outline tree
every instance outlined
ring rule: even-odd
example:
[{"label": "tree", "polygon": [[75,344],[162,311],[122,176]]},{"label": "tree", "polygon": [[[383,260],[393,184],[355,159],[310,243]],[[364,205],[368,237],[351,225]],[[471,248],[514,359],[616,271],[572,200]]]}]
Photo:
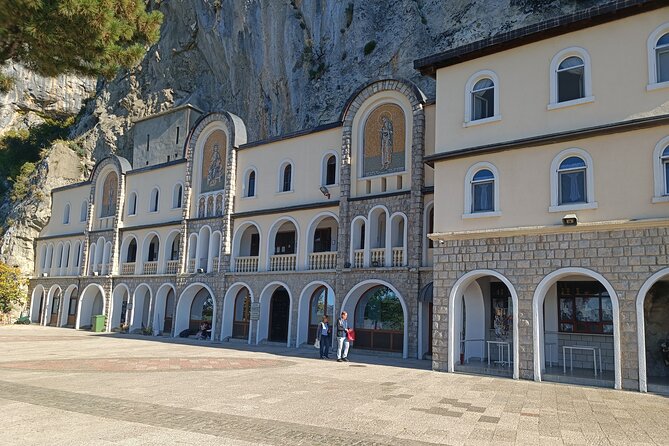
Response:
[{"label": "tree", "polygon": [[9,266],[1,262],[0,263],[0,314],[5,314],[10,312],[15,306],[22,306],[25,302],[25,293],[22,288],[26,286],[26,280],[22,277],[21,272],[18,268]]},{"label": "tree", "polygon": [[[145,0],[0,0],[0,66],[11,60],[20,63],[40,75],[51,76],[66,74],[113,77],[121,68],[130,68],[138,64],[149,46],[158,41],[163,15],[157,11],[147,11]],[[0,88],[8,88],[7,79],[0,76]]]}]

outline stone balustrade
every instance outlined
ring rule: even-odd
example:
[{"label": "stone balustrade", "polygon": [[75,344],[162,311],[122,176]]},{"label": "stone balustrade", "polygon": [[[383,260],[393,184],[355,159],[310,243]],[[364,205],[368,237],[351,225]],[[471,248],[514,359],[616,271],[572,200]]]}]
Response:
[{"label": "stone balustrade", "polygon": [[309,254],[309,270],[332,270],[336,268],[337,256],[336,250],[331,252],[325,252],[313,253]]},{"label": "stone balustrade", "polygon": [[296,271],[296,266],[297,254],[284,254],[282,255],[274,255],[270,257],[270,271]]}]

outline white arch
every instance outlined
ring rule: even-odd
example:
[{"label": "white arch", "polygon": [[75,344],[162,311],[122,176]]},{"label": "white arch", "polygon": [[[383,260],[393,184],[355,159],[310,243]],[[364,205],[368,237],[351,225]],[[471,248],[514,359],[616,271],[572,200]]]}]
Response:
[{"label": "white arch", "polygon": [[[389,233],[390,242],[386,248],[387,252],[390,256],[390,263],[385,262],[393,267],[392,248],[395,247],[403,247],[403,254],[402,263],[400,266],[407,266],[408,250],[407,248],[408,244],[408,219],[405,213],[401,212],[394,212],[389,218],[389,227],[386,229]],[[394,238],[395,226],[395,219],[401,219],[403,223],[402,232],[402,246],[395,246]]]},{"label": "white arch", "polygon": [[638,351],[639,383],[639,390],[642,392],[647,392],[647,378],[646,355],[645,324],[645,314],[644,309],[645,299],[652,286],[661,279],[669,275],[669,268],[664,268],[654,274],[644,282],[637,295],[636,302],[637,333]]},{"label": "white arch", "polygon": [[[316,289],[322,286],[326,287],[328,292],[332,297],[333,302],[335,302],[335,293],[333,288],[326,281],[317,280],[309,283],[303,288],[299,298],[298,305],[297,329],[296,348],[308,340],[308,330],[311,298]],[[332,314],[329,318],[336,319],[336,314]]]},{"label": "white arch", "polygon": [[[224,148],[225,159],[221,160],[227,167],[227,159],[229,155],[229,147],[232,147],[233,141],[225,123],[221,121],[213,121],[204,127],[197,139],[192,154],[193,157],[191,177],[191,203],[191,216],[198,216],[199,197],[201,193],[201,180],[203,156],[203,151],[206,143],[211,135],[218,130],[222,131],[226,137],[226,146]],[[212,193],[218,191],[209,191]]]},{"label": "white arch", "polygon": [[[582,149],[573,147],[563,150],[554,157],[551,163],[550,172],[550,189],[551,205],[548,212],[561,212],[571,210],[596,209],[598,205],[595,199],[594,176],[594,165],[593,160],[588,152]],[[564,204],[559,204],[559,179],[558,170],[561,163],[566,159],[572,156],[579,157],[586,163],[586,203]]]},{"label": "white arch", "polygon": [[60,276],[62,269],[62,263],[63,243],[58,241],[56,248],[53,252],[52,269],[52,276]]},{"label": "white arch", "polygon": [[34,289],[31,297],[30,312],[30,318],[32,323],[41,323],[39,311],[42,304],[42,300],[46,298],[44,285],[37,285]]},{"label": "white arch", "polygon": [[367,261],[369,248],[369,241],[367,233],[369,225],[365,216],[356,216],[351,222],[349,261],[353,268],[355,265],[355,252],[358,248],[361,242],[361,233],[360,228],[364,226],[365,233],[363,249],[365,251],[363,257],[363,267],[368,265]]},{"label": "white arch", "polygon": [[38,264],[39,268],[39,272],[40,274],[45,272],[49,272],[45,269],[46,264],[47,244],[42,244],[40,248],[39,262]]},{"label": "white arch", "polygon": [[[490,70],[480,70],[469,77],[466,83],[465,90],[465,110],[464,121],[465,125],[481,124],[489,122],[498,121],[501,119],[500,110],[500,103],[499,99],[500,83],[499,78],[495,72]],[[482,79],[489,79],[494,83],[493,92],[493,116],[484,119],[472,120],[472,94],[475,84]]]},{"label": "white arch", "polygon": [[[53,299],[57,291],[60,291],[61,301],[63,295],[62,288],[58,285],[52,285],[47,294],[46,304],[45,304],[43,317],[41,323],[41,325],[45,326],[49,325],[51,317],[51,312],[53,303]],[[62,304],[59,310],[59,312],[62,308]],[[60,314],[57,318],[60,319]]]},{"label": "white arch", "polygon": [[196,262],[196,270],[201,267],[205,272],[209,272],[207,266],[209,255],[209,246],[212,233],[212,229],[209,225],[205,225],[200,228],[197,239]]},{"label": "white arch", "polygon": [[[619,314],[619,303],[617,295],[610,283],[600,274],[588,269],[577,267],[569,267],[556,270],[549,274],[541,280],[535,291],[533,299],[533,336],[534,358],[534,380],[538,382],[542,380],[542,366],[544,363],[543,345],[544,329],[543,304],[547,293],[550,287],[563,277],[575,275],[582,275],[596,280],[605,287],[611,299],[613,314],[614,371],[615,378],[614,389],[622,389],[621,360],[620,335]],[[514,311],[518,307],[514,306]]]},{"label": "white arch", "polygon": [[654,193],[653,202],[664,202],[669,201],[669,190],[666,190],[666,185],[664,168],[664,164],[662,159],[662,155],[665,148],[669,147],[669,136],[666,136],[659,141],[656,145],[653,153],[653,157],[654,189]]},{"label": "white arch", "polygon": [[154,186],[151,191],[149,200],[148,209],[147,209],[149,213],[158,213],[160,210],[160,197],[161,195],[159,186]]},{"label": "white arch", "polygon": [[[177,237],[181,235],[181,229],[175,229],[170,231],[165,239],[163,251],[163,255],[159,257],[159,262],[158,269],[159,273],[167,273],[167,263],[172,260],[171,258],[172,250],[172,246]],[[178,248],[177,253],[177,257],[175,261],[179,259],[179,252],[180,248]]]},{"label": "white arch", "polygon": [[101,314],[105,314],[106,307],[105,294],[104,289],[99,284],[93,283],[85,287],[79,298],[75,328],[78,330],[82,325],[82,316],[87,316],[92,317],[94,308],[95,301],[99,293],[102,299],[102,310]]},{"label": "white arch", "polygon": [[178,209],[183,207],[184,197],[184,193],[183,195],[184,189],[182,182],[177,182],[173,188],[172,205],[172,209]]},{"label": "white arch", "polygon": [[[552,60],[550,66],[550,102],[548,106],[549,110],[566,106],[580,104],[586,102],[590,102],[594,101],[592,86],[592,65],[589,53],[583,47],[571,47],[562,50],[555,55]],[[573,56],[578,57],[583,61],[584,67],[584,97],[573,100],[562,102],[558,102],[558,80],[557,71],[560,64],[566,59]]]},{"label": "white arch", "polygon": [[[262,233],[259,225],[254,221],[249,220],[242,223],[235,229],[233,237],[233,249],[231,259],[231,265],[236,271],[236,264],[235,259],[240,256],[242,240],[245,232],[250,226],[254,226],[258,232],[259,244],[259,251],[262,247],[263,239]],[[259,253],[259,257],[261,255],[260,251]]]},{"label": "white arch", "polygon": [[[291,159],[287,158],[281,161],[277,177],[278,178],[277,191],[279,193],[286,192],[290,192],[295,190],[295,175],[296,173],[295,168],[295,164]],[[285,169],[289,164],[291,167],[290,176],[290,189],[286,191],[283,189]]]},{"label": "white arch", "polygon": [[[102,263],[103,257],[103,253],[106,241],[104,237],[99,237],[95,244],[96,248],[95,251],[95,265],[96,267]],[[101,270],[97,272],[101,272]]]},{"label": "white arch", "polygon": [[382,205],[376,205],[369,211],[365,228],[366,235],[365,238],[365,266],[368,266],[372,264],[371,255],[371,249],[379,249],[382,247],[375,245],[380,244],[379,235],[380,230],[379,225],[379,218],[382,212],[385,216],[384,230],[385,232],[383,239],[383,247],[385,251],[384,258],[385,265],[378,265],[381,266],[389,266],[391,263],[389,257],[391,240],[390,239],[391,230],[390,225],[390,213],[386,206]]},{"label": "white arch", "polygon": [[[138,251],[139,251],[139,243],[136,236],[133,234],[127,234],[123,239],[121,246],[120,255],[121,263],[128,263],[128,250],[130,243],[134,240]],[[135,262],[137,262],[137,255],[139,252],[135,252]]]},{"label": "white arch", "polygon": [[669,22],[665,22],[657,27],[649,36],[647,42],[648,67],[649,81],[647,88],[648,91],[663,87],[667,85],[666,81],[664,82],[659,82],[657,75],[657,62],[656,47],[659,40],[665,33],[669,33]]},{"label": "white arch", "polygon": [[111,241],[107,241],[104,246],[101,273],[107,275],[112,273],[111,269],[113,266],[110,261],[112,245]]},{"label": "white arch", "polygon": [[[110,316],[110,329],[116,328],[120,326],[122,313],[121,315],[124,294],[126,297],[127,295],[128,303],[131,303],[131,295],[129,287],[124,283],[119,283],[114,289],[112,293]],[[126,325],[130,321],[126,314]]]},{"label": "white arch", "polygon": [[272,255],[274,255],[274,243],[277,232],[284,223],[290,222],[294,225],[295,231],[295,252],[298,257],[296,264],[299,264],[299,251],[301,246],[300,241],[300,229],[298,223],[293,217],[287,216],[283,216],[273,222],[269,230],[267,239],[266,260],[266,271],[270,271],[270,260]]},{"label": "white arch", "polygon": [[67,325],[67,321],[69,314],[69,302],[74,291],[77,290],[78,292],[78,286],[73,284],[73,285],[68,286],[63,294],[61,306],[61,314],[59,315],[59,319],[58,326],[61,327]]},{"label": "white arch", "polygon": [[[153,295],[151,288],[147,283],[140,283],[135,289],[132,296],[132,307],[129,328],[130,332],[137,329],[141,329],[145,319],[148,322],[144,328],[148,328],[151,320],[150,317],[152,307]],[[141,299],[141,309],[139,308],[138,301],[139,296]],[[149,300],[148,309],[146,303],[147,296]],[[138,295],[140,291],[143,291],[143,295]],[[149,314],[144,314],[145,309]],[[142,311],[138,315],[138,310]]]},{"label": "white arch", "polygon": [[170,290],[173,292],[176,299],[176,287],[170,283],[164,283],[157,289],[153,315],[153,321],[152,325],[154,333],[162,332],[165,321],[165,315],[164,310]]},{"label": "white arch", "polygon": [[217,321],[217,305],[216,296],[211,288],[206,284],[200,282],[196,282],[186,287],[178,298],[174,318],[174,333],[176,337],[185,329],[189,328],[190,318],[190,313],[193,300],[201,288],[206,289],[212,298],[213,304],[213,312],[211,328],[211,333],[210,342],[215,339],[214,335]]},{"label": "white arch", "polygon": [[403,359],[408,358],[408,335],[409,331],[410,315],[408,307],[404,299],[397,289],[391,283],[378,279],[370,279],[358,283],[348,292],[341,305],[341,311],[346,311],[349,316],[350,326],[355,327],[355,308],[359,300],[365,292],[374,286],[382,285],[390,289],[400,301],[404,313],[403,336]]},{"label": "white arch", "polygon": [[306,243],[303,243],[305,251],[304,252],[305,266],[308,270],[309,264],[309,254],[313,252],[313,240],[315,232],[321,222],[328,218],[334,219],[337,224],[337,233],[333,235],[333,239],[338,242],[338,236],[339,220],[337,215],[330,211],[325,211],[319,213],[311,219],[307,227],[306,239]]},{"label": "white arch", "polygon": [[[222,324],[220,339],[222,341],[232,336],[233,332],[235,301],[237,295],[242,288],[246,288],[248,291],[252,302],[255,302],[256,300],[251,287],[246,282],[234,282],[228,289],[225,295],[223,303]],[[252,330],[249,330],[249,335],[247,341],[249,345],[252,343]]]},{"label": "white arch", "polygon": [[[243,173],[242,178],[242,187],[241,189],[243,193],[243,198],[252,198],[258,196],[258,169],[253,165],[246,167]],[[249,178],[251,173],[255,173],[254,195],[249,195]]]},{"label": "white arch", "polygon": [[513,326],[513,379],[519,379],[519,334],[518,329],[519,325],[518,321],[519,315],[519,302],[518,295],[514,287],[506,277],[494,270],[481,269],[468,272],[459,278],[454,285],[449,296],[448,333],[448,372],[454,372],[455,362],[455,342],[460,340],[455,329],[456,324],[455,320],[456,298],[463,295],[464,291],[468,288],[470,284],[480,278],[488,276],[496,278],[505,284],[511,295],[513,308],[512,322]]},{"label": "white arch", "polygon": [[[500,208],[500,175],[495,165],[489,162],[477,162],[469,168],[465,176],[464,191],[464,207],[463,216],[468,217],[493,217],[501,215]],[[485,212],[472,212],[472,205],[474,201],[474,198],[472,194],[472,181],[476,173],[484,169],[490,171],[493,175],[493,211]]]},{"label": "white arch", "polygon": [[[321,164],[321,186],[337,186],[339,183],[339,155],[337,151],[333,150],[328,150],[323,153]],[[334,183],[330,184],[327,184],[327,164],[329,160],[333,155],[335,159],[335,176]]]},{"label": "white arch", "polygon": [[290,306],[287,336],[287,347],[291,347],[291,341],[292,323],[293,315],[292,315],[294,299],[291,291],[285,283],[280,281],[273,281],[264,287],[259,297],[260,309],[260,317],[256,334],[256,345],[268,338],[269,328],[269,315],[271,298],[276,290],[281,287],[285,289],[289,297]]},{"label": "white arch", "polygon": [[[220,267],[220,254],[221,250],[222,236],[220,231],[214,231],[210,236],[208,251],[207,268],[207,272],[218,272]],[[218,257],[218,265],[214,269],[214,259]]]}]

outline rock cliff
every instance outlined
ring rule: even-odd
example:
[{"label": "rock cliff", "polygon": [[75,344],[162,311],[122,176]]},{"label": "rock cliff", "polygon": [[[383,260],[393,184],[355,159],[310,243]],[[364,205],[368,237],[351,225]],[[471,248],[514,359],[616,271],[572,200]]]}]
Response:
[{"label": "rock cliff", "polygon": [[[337,120],[347,98],[359,87],[373,78],[385,76],[401,77],[413,81],[431,98],[434,94],[434,81],[413,71],[413,59],[595,4],[595,0],[386,0],[382,1],[354,0],[152,0],[152,7],[160,9],[165,15],[160,41],[149,50],[139,68],[121,74],[110,82],[100,82],[94,98],[87,102],[71,132],[71,137],[84,155],[84,165],[113,152],[126,155],[132,145],[130,129],[133,120],[187,102],[206,110],[226,109],[245,119],[250,141]],[[87,168],[78,169],[81,159],[72,160],[77,170],[54,168],[53,160],[61,160],[67,145],[49,149],[32,179],[41,192],[12,207],[0,247],[0,256],[11,263],[20,265],[27,274],[32,271],[32,241],[46,221],[50,206],[49,192],[52,186],[82,178]],[[82,103],[72,93],[45,86],[46,97],[75,108]],[[1,113],[0,128],[16,124],[16,118]],[[80,84],[83,98],[92,85],[87,82]],[[39,91],[27,84],[24,91]],[[49,107],[49,99],[41,106]]]}]

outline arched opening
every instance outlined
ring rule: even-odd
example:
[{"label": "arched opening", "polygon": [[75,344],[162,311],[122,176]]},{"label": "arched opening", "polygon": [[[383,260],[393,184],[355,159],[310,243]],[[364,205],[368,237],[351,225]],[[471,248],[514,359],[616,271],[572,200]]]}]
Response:
[{"label": "arched opening", "polygon": [[71,246],[70,242],[66,242],[64,245],[63,249],[62,262],[62,274],[65,275],[69,275],[70,273],[70,258]]},{"label": "arched opening", "polygon": [[665,268],[651,276],[640,289],[636,303],[638,339],[639,373],[639,390],[643,392],[647,391],[669,395],[669,268]]},{"label": "arched opening", "polygon": [[104,291],[101,286],[92,283],[83,290],[79,303],[75,328],[78,329],[89,329],[93,326],[92,317],[98,315],[103,315],[105,310],[104,305]]},{"label": "arched opening", "polygon": [[198,237],[197,254],[197,268],[203,270],[203,272],[209,272],[207,266],[209,255],[209,248],[211,231],[208,226],[205,226],[200,229]]},{"label": "arched opening", "polygon": [[177,274],[179,271],[179,255],[181,243],[181,233],[178,231],[173,231],[166,237],[165,246],[168,249],[164,249],[163,262],[159,269],[160,273],[173,274]]},{"label": "arched opening", "polygon": [[328,186],[329,185],[335,185],[337,182],[337,157],[333,154],[328,156],[327,155],[324,165],[323,180],[324,178],[324,185]]},{"label": "arched opening", "polygon": [[254,197],[256,193],[256,174],[255,170],[251,170],[248,174],[247,180],[246,183],[246,197]]},{"label": "arched opening", "polygon": [[210,240],[210,244],[208,250],[207,272],[217,272],[219,268],[219,257],[221,246],[221,231],[215,231],[212,235]]},{"label": "arched opening", "polygon": [[112,330],[122,331],[129,321],[128,312],[128,306],[130,295],[128,287],[122,284],[114,289],[112,296],[112,310],[110,326]]},{"label": "arched opening", "polygon": [[534,358],[535,380],[541,380],[605,386],[621,388],[619,333],[618,318],[619,310],[617,296],[612,287],[604,277],[592,271],[580,268],[564,268],[548,275],[540,283],[535,292],[533,301],[534,333]]},{"label": "arched opening", "polygon": [[80,210],[80,222],[84,222],[87,220],[88,206],[88,202],[85,200],[82,204]]},{"label": "arched opening", "polygon": [[248,340],[250,331],[250,312],[252,299],[248,287],[241,287],[235,297],[234,306],[232,334],[232,338]]},{"label": "arched opening", "polygon": [[70,205],[69,203],[65,205],[63,213],[63,224],[65,224],[66,225],[70,223]]},{"label": "arched opening", "polygon": [[45,288],[41,285],[39,285],[34,288],[31,299],[31,305],[30,318],[32,323],[41,324],[41,320],[42,321],[45,302]]},{"label": "arched opening", "polygon": [[53,254],[53,258],[52,262],[53,268],[52,275],[57,276],[61,275],[62,259],[63,245],[62,243],[58,243],[55,250]]},{"label": "arched opening", "polygon": [[307,343],[312,344],[315,342],[317,334],[318,325],[322,321],[324,316],[328,316],[331,325],[334,315],[334,294],[325,286],[319,286],[311,295],[309,306],[308,332]]},{"label": "arched opening", "polygon": [[432,354],[433,312],[433,282],[429,282],[421,288],[418,297],[418,359],[431,359]]},{"label": "arched opening", "polygon": [[[216,306],[215,297],[209,287],[203,284],[196,283],[189,286],[184,290],[178,300],[175,313],[174,332],[175,336],[188,336],[195,335],[202,331],[202,338],[211,339],[211,335],[214,333],[215,323]],[[207,327],[201,330],[205,326]]]},{"label": "arched opening", "polygon": [[425,236],[423,242],[423,266],[432,266],[433,262],[434,242],[427,235],[434,233],[434,203],[429,203],[426,207],[425,213],[424,228]]},{"label": "arched opening", "polygon": [[307,268],[313,270],[336,269],[338,232],[338,222],[335,216],[330,214],[323,214],[315,219],[311,224],[309,228],[307,243],[308,261]]},{"label": "arched opening", "polygon": [[118,175],[112,171],[105,177],[103,184],[101,195],[100,218],[104,218],[114,216],[116,212],[117,197],[118,189]]},{"label": "arched opening", "polygon": [[134,236],[130,236],[124,240],[122,245],[121,252],[121,274],[127,275],[131,275],[135,274],[136,269],[137,255],[137,250],[138,250],[136,238]]},{"label": "arched opening", "polygon": [[406,266],[406,232],[407,228],[406,223],[406,217],[403,213],[393,214],[390,220],[391,228],[391,246],[392,266],[397,267]]},{"label": "arched opening", "polygon": [[270,233],[270,252],[274,254],[269,257],[269,271],[292,271],[296,270],[297,260],[297,228],[295,224],[292,220],[286,220],[279,224],[275,224]]},{"label": "arched opening", "polygon": [[369,257],[370,255],[369,265],[373,267],[381,267],[386,266],[387,261],[386,256],[387,237],[386,233],[386,229],[388,217],[387,211],[382,207],[377,207],[370,212],[369,219],[370,224],[369,231],[369,242],[370,248]]},{"label": "arched opening", "polygon": [[165,336],[170,336],[173,325],[173,321],[175,302],[175,294],[174,287],[169,284],[163,284],[157,291],[155,300],[153,322],[152,326],[155,332]]},{"label": "arched opening", "polygon": [[102,264],[104,257],[104,253],[106,241],[103,237],[99,237],[97,241],[95,245],[96,245],[95,254],[94,271],[100,273],[102,272]]},{"label": "arched opening", "polygon": [[96,265],[95,261],[96,251],[96,243],[92,242],[89,248],[89,254],[87,259],[88,263],[88,274],[92,276],[95,271],[96,273]]},{"label": "arched opening", "polygon": [[47,250],[47,246],[43,244],[40,249],[39,264],[39,273],[49,273],[46,269],[47,259],[46,260]]},{"label": "arched opening", "polygon": [[153,233],[148,235],[144,240],[142,253],[143,259],[142,270],[142,274],[156,274],[158,270],[158,263],[160,248],[160,242],[158,234]]},{"label": "arched opening", "polygon": [[189,236],[188,245],[188,262],[187,269],[189,273],[194,273],[195,271],[197,255],[198,238],[198,234],[193,233]]},{"label": "arched opening", "polygon": [[403,349],[404,315],[402,305],[399,299],[391,289],[382,285],[378,285],[367,290],[358,301],[355,312],[354,323],[356,333],[355,348],[383,351],[396,352],[402,353]]},{"label": "arched opening", "polygon": [[290,307],[290,298],[286,289],[282,287],[278,287],[272,294],[270,302],[268,328],[267,339],[271,342],[287,342],[289,333]]},{"label": "arched opening", "polygon": [[183,187],[181,184],[177,184],[174,188],[173,193],[173,198],[172,207],[175,209],[180,208],[182,207],[182,203]]},{"label": "arched opening", "polygon": [[106,274],[110,274],[112,266],[110,258],[111,256],[111,250],[112,246],[111,242],[105,242],[104,247],[101,268],[101,274],[105,275]]},{"label": "arched opening", "polygon": [[135,332],[135,333],[150,329],[149,316],[152,298],[152,294],[149,286],[145,284],[140,284],[135,290],[133,296],[131,312],[130,329],[131,333]]},{"label": "arched opening", "polygon": [[78,287],[75,285],[70,285],[65,292],[61,304],[61,318],[58,325],[62,327],[74,328],[76,322],[76,318],[78,301]]},{"label": "arched opening", "polygon": [[234,271],[239,272],[253,272],[258,271],[258,262],[260,246],[260,235],[258,227],[252,223],[244,223],[235,233],[235,237],[233,246],[234,260]]},{"label": "arched opening", "polygon": [[151,193],[150,198],[149,208],[149,212],[158,212],[159,208],[159,192],[158,188],[154,188]]},{"label": "arched opening", "polygon": [[60,313],[62,305],[62,291],[60,287],[56,286],[50,293],[51,294],[49,308],[49,313],[48,318],[46,322],[48,326],[59,326]]},{"label": "arched opening", "polygon": [[351,266],[355,268],[362,268],[366,264],[365,259],[366,237],[366,221],[364,217],[357,216],[353,221],[351,225],[351,238],[350,261]]}]

